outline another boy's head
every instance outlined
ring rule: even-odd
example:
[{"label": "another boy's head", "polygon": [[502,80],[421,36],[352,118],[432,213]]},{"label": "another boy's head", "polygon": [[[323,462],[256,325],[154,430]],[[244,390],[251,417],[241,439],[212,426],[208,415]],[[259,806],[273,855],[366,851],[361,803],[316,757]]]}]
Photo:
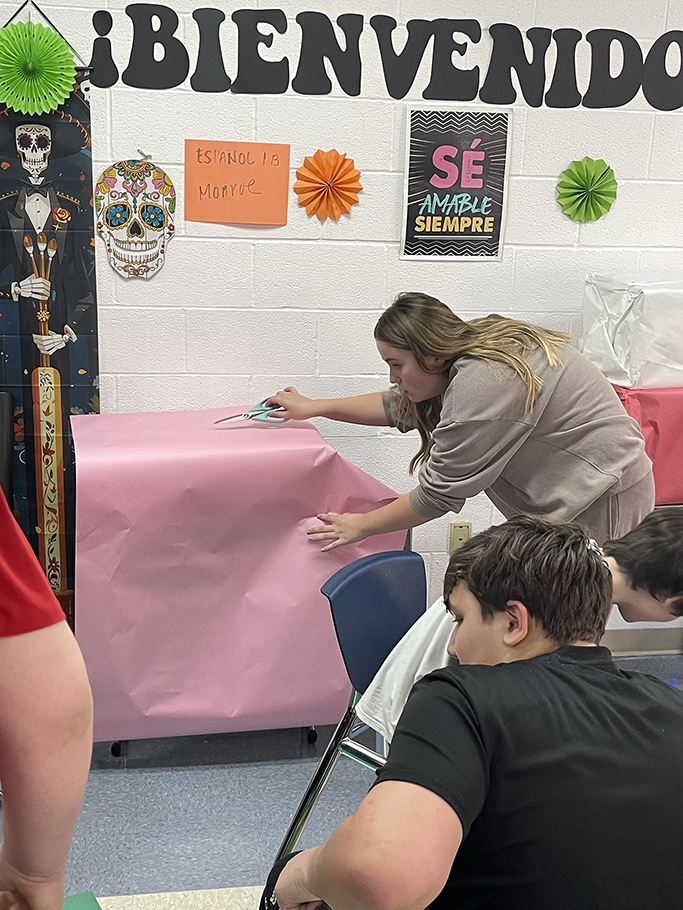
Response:
[{"label": "another boy's head", "polygon": [[611,605],[611,574],[599,550],[578,524],[558,523],[523,515],[476,535],[462,545],[452,556],[444,580],[444,599],[457,622],[448,650],[463,663],[492,664],[536,656],[569,644],[595,645],[602,637]]},{"label": "another boy's head", "polygon": [[612,571],[614,582],[613,599],[625,620],[630,622],[640,620],[667,621],[683,614],[683,507],[670,506],[656,508],[633,530],[620,539],[606,542],[602,548]]}]

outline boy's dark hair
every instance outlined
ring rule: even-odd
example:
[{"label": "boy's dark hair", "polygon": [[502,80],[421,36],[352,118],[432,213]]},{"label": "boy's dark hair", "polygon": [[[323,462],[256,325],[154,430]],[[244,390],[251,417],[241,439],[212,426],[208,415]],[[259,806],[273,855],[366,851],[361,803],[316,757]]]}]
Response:
[{"label": "boy's dark hair", "polygon": [[561,647],[575,641],[598,642],[604,631],[611,605],[612,583],[610,570],[597,547],[579,524],[554,522],[528,515],[521,515],[474,536],[455,551],[449,563],[444,580],[444,599],[446,603],[457,582],[463,581],[479,603],[484,621],[492,619],[495,613],[505,611],[508,600],[520,600],[548,636]]},{"label": "boy's dark hair", "polygon": [[661,600],[671,597],[676,597],[671,610],[677,615],[683,615],[683,507],[677,506],[657,507],[634,529],[620,539],[608,541],[603,545],[603,552],[614,559],[629,579],[634,589],[639,588],[645,589],[654,597]]}]

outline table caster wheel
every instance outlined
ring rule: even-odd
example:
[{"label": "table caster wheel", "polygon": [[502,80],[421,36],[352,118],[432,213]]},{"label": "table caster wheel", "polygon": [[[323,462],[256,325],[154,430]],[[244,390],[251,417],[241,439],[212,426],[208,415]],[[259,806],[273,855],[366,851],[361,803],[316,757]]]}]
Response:
[{"label": "table caster wheel", "polygon": [[310,745],[316,743],[318,736],[316,729],[312,725],[307,732],[307,741]]},{"label": "table caster wheel", "polygon": [[123,749],[123,745],[121,741],[114,741],[111,746],[111,755],[118,758],[122,755]]}]

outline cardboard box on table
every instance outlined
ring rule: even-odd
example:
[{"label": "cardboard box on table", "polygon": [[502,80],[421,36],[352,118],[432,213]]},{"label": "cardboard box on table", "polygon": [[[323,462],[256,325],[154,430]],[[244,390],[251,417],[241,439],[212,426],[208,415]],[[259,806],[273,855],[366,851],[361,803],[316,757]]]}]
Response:
[{"label": "cardboard box on table", "polygon": [[646,450],[653,463],[657,505],[683,503],[683,330],[683,274],[643,273],[632,274],[587,275],[583,303],[583,352],[610,380],[628,412],[640,425],[646,444]]},{"label": "cardboard box on table", "polygon": [[342,458],[308,421],[291,421],[277,426],[247,422],[213,425],[236,409],[72,417],[77,461],[76,634],[87,665],[94,696],[96,741],[238,731],[337,723],[351,693],[326,599],[319,586],[343,565],[369,553],[402,548],[406,532],[387,534],[325,553],[305,536],[305,529],[319,523],[316,512],[365,512],[392,501],[397,494]]}]

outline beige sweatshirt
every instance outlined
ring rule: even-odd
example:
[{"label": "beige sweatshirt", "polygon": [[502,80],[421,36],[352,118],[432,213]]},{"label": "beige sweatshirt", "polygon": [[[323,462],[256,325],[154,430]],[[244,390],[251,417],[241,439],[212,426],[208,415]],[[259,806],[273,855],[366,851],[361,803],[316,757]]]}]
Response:
[{"label": "beige sweatshirt", "polygon": [[[449,384],[443,396],[439,423],[433,433],[434,447],[419,473],[419,485],[410,494],[411,506],[428,519],[461,509],[467,498],[484,491],[506,518],[524,511],[559,520],[571,520],[608,491],[610,495],[629,488],[652,471],[639,427],[627,414],[605,376],[574,348],[561,348],[562,367],[550,367],[542,350],[534,347],[526,359],[543,384],[530,414],[524,412],[527,389],[522,379],[507,366],[469,356],[458,358],[451,370]],[[405,432],[413,428],[400,421],[397,391],[383,392],[384,407],[390,424]]]}]

